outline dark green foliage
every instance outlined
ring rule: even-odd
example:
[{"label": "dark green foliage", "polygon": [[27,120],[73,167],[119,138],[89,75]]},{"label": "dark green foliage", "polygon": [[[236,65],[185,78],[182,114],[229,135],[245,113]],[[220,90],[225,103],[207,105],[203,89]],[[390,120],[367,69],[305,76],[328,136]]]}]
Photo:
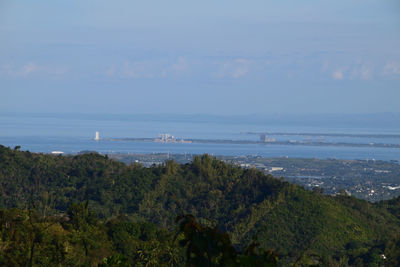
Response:
[{"label": "dark green foliage", "polygon": [[15,209],[0,210],[0,219],[1,243],[0,250],[0,266],[94,266],[98,265],[103,266],[178,266],[184,263],[184,251],[174,244],[172,234],[149,223],[135,223],[118,218],[105,223],[92,216],[93,212],[88,211],[86,203],[78,203],[71,206],[69,210],[72,217],[59,215],[55,216],[44,217],[32,211]]},{"label": "dark green foliage", "polygon": [[179,233],[183,233],[184,237],[179,241],[179,245],[186,248],[186,265],[189,266],[269,266],[277,266],[278,260],[278,256],[272,251],[260,250],[258,249],[259,243],[252,243],[241,252],[237,252],[232,244],[228,234],[222,232],[215,227],[209,227],[199,224],[192,215],[183,215],[177,217],[177,221],[179,224]]},{"label": "dark green foliage", "polygon": [[179,242],[181,246],[187,248],[186,252],[187,264],[189,266],[209,266],[234,265],[236,262],[236,258],[237,254],[227,234],[219,232],[217,228],[204,227],[196,222],[195,218],[191,215],[186,215],[177,217],[177,221],[179,224],[179,233],[184,233],[184,238]]},{"label": "dark green foliage", "polygon": [[173,242],[173,234],[168,231],[161,229],[150,223],[146,222],[130,222],[126,217],[120,217],[109,221],[106,225],[108,230],[107,233],[109,237],[114,245],[114,249],[121,255],[124,255],[125,263],[140,265],[142,263],[151,262],[155,265],[160,265],[164,264],[168,265],[179,264],[184,261],[183,252]]},{"label": "dark green foliage", "polygon": [[381,207],[386,209],[398,218],[400,219],[400,197],[398,197],[391,200],[383,201],[379,203],[378,203]]},{"label": "dark green foliage", "polygon": [[[333,265],[337,264],[390,263],[398,263],[398,239],[393,239],[400,230],[399,199],[374,204],[346,196],[327,196],[320,193],[307,191],[300,187],[264,174],[256,169],[245,169],[215,159],[207,155],[194,157],[191,163],[183,165],[168,160],[164,165],[145,168],[138,164],[125,165],[98,154],[87,154],[76,156],[56,156],[30,153],[0,146],[0,208],[5,209],[2,219],[5,225],[11,224],[20,226],[10,238],[10,230],[4,230],[4,240],[8,240],[7,246],[0,245],[1,260],[17,261],[14,265],[45,264],[47,260],[64,264],[83,265],[92,259],[106,266],[123,266],[127,264],[151,263],[150,265],[176,264],[184,262],[184,252],[171,241],[175,226],[175,219],[180,214],[193,214],[204,228],[208,240],[219,239],[227,233],[231,244],[244,260],[249,253],[244,253],[257,236],[257,252],[253,256],[261,257],[271,248],[275,248],[280,256],[280,263],[313,264]],[[42,241],[52,254],[46,256],[38,244]],[[382,252],[387,259],[376,257]],[[215,262],[220,262],[220,256],[214,256]],[[19,249],[7,249],[20,244]],[[19,208],[14,216],[12,208]],[[23,244],[21,240],[29,240]]]}]

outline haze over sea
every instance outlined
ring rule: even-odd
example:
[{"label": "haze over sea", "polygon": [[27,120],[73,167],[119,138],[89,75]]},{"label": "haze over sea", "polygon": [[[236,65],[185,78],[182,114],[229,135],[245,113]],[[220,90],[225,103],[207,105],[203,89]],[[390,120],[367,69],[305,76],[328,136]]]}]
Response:
[{"label": "haze over sea", "polygon": [[[227,155],[242,156],[255,155],[266,157],[362,159],[391,160],[400,160],[400,149],[394,148],[331,146],[323,146],[286,145],[270,144],[266,145],[256,144],[220,144],[216,143],[208,144],[195,143],[191,144],[120,141],[110,141],[109,138],[155,138],[161,133],[169,133],[180,139],[207,139],[246,140],[257,141],[260,136],[247,134],[243,132],[321,133],[368,134],[400,134],[399,114],[395,113],[360,115],[273,115],[265,116],[259,115],[225,116],[203,115],[176,115],[160,114],[156,115],[98,114],[54,114],[2,113],[0,117],[0,144],[12,147],[20,145],[22,150],[47,153],[54,151],[62,151],[66,153],[77,153],[85,150],[96,151],[103,153],[172,153]],[[313,141],[323,138],[324,142],[364,144],[375,143],[400,144],[400,138],[365,137],[315,136],[291,136],[277,135],[272,137],[279,141],[286,141],[291,140],[302,141],[307,139]],[[102,140],[97,142],[93,140],[95,131],[99,131]]]}]

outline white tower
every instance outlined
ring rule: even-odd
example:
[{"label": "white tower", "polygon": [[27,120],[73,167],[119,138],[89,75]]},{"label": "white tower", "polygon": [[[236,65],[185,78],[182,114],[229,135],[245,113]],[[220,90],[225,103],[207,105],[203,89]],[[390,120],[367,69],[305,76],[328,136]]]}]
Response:
[{"label": "white tower", "polygon": [[95,133],[95,138],[94,139],[95,141],[99,141],[100,139],[99,133],[97,130]]}]

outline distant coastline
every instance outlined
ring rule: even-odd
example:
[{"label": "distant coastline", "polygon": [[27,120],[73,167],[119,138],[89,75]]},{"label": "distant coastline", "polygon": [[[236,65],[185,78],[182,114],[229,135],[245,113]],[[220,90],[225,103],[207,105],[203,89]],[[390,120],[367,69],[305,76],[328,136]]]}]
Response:
[{"label": "distant coastline", "polygon": [[360,134],[344,133],[312,133],[300,132],[296,133],[286,132],[242,132],[242,134],[256,135],[267,134],[265,135],[284,136],[303,136],[324,137],[347,137],[374,138],[400,138],[400,134],[364,134],[358,133]]},{"label": "distant coastline", "polygon": [[[189,143],[212,144],[249,144],[272,145],[286,145],[309,146],[324,146],[347,147],[367,147],[390,148],[400,148],[400,144],[371,143],[355,143],[335,142],[301,141],[290,140],[288,141],[280,141],[264,142],[260,141],[240,140],[218,139],[183,139],[179,141],[174,141],[172,143]],[[109,141],[120,141],[143,142],[150,142],[167,143],[171,143],[172,141],[159,141],[161,140],[157,138],[111,138],[109,139],[103,139]]]}]

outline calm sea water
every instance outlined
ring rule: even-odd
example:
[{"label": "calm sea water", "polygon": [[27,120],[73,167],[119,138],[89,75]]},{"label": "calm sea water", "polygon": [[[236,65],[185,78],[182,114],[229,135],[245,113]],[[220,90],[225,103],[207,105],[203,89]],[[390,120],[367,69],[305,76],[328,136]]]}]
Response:
[{"label": "calm sea water", "polygon": [[[225,121],[221,119],[217,121],[193,121],[179,118],[166,120],[158,117],[148,117],[144,119],[139,116],[129,116],[106,118],[99,117],[69,116],[33,116],[21,115],[0,115],[0,144],[12,147],[20,145],[22,150],[47,153],[57,150],[67,153],[77,153],[84,150],[93,150],[103,153],[179,153],[198,154],[207,153],[217,155],[257,155],[265,157],[335,158],[342,159],[359,159],[400,160],[400,149],[388,148],[337,147],[321,146],[266,145],[248,144],[180,144],[141,142],[93,140],[95,131],[99,131],[102,138],[145,137],[156,137],[160,133],[169,133],[179,138],[214,139],[249,140],[258,140],[259,136],[243,134],[242,132],[279,132],[350,133],[399,134],[400,130],[398,125],[383,128],[340,126],[293,125],[284,122],[274,123],[238,121]],[[372,143],[383,143],[400,144],[400,138],[323,137],[325,142]],[[294,136],[271,136],[278,140],[282,141],[293,140],[316,140],[318,137]]]}]

